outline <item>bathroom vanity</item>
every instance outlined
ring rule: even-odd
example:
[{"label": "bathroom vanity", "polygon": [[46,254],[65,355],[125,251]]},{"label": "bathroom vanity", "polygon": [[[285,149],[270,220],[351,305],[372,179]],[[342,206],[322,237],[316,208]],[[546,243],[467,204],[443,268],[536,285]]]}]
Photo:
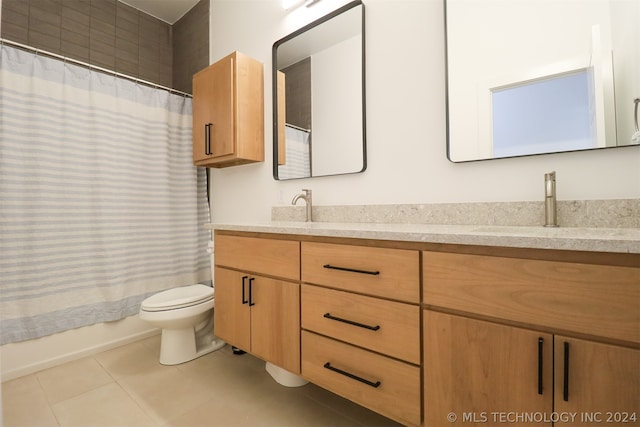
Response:
[{"label": "bathroom vanity", "polygon": [[619,424],[640,426],[640,232],[635,229],[535,229],[531,227],[485,227],[373,224],[273,223],[261,225],[215,225],[216,334],[230,343],[348,399],[408,426],[495,424],[510,413],[522,416],[509,425],[552,425],[553,413],[576,413],[573,425],[587,425],[583,417],[611,418]]}]

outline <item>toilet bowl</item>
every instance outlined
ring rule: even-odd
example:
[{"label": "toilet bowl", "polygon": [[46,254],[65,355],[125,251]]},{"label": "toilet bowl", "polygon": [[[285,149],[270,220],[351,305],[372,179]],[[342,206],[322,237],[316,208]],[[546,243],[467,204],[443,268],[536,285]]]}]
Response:
[{"label": "toilet bowl", "polygon": [[225,342],[213,336],[213,323],[214,289],[201,284],[197,284],[170,289],[157,293],[145,299],[141,304],[139,314],[140,318],[162,329],[160,359],[160,363],[164,365],[174,365],[186,362],[216,350],[224,346]]}]

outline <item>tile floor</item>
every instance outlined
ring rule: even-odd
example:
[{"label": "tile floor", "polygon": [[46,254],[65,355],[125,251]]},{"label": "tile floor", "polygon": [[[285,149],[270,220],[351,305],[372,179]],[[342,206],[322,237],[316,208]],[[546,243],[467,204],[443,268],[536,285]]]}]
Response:
[{"label": "tile floor", "polygon": [[163,366],[158,363],[160,335],[30,375],[2,383],[2,417],[0,426],[9,427],[135,427],[268,426],[398,426],[394,422],[311,384],[296,388],[287,388],[276,383],[264,369],[264,362],[248,354],[240,356],[233,355],[229,346],[190,362],[175,366]]}]

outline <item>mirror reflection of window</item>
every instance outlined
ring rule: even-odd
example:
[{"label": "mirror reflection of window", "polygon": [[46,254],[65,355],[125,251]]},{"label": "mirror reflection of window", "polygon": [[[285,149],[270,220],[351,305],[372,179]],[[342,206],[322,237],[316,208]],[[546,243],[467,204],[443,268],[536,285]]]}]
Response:
[{"label": "mirror reflection of window", "polygon": [[[525,155],[617,147],[633,144],[633,128],[632,100],[640,95],[640,0],[445,0],[447,58],[447,156],[454,163]],[[559,143],[552,144],[553,137],[545,135],[548,130],[559,126],[552,117],[546,122],[530,120],[525,116],[513,129],[519,129],[522,136],[538,135],[546,140],[537,142],[522,140],[515,145],[503,140],[494,144],[492,138],[496,131],[493,121],[495,115],[493,87],[505,88],[517,82],[541,82],[553,76],[568,75],[580,69],[590,69],[593,76],[593,94],[589,93],[588,104],[583,105],[582,112],[588,107],[594,116],[588,116],[597,131],[597,143],[576,142],[589,137],[573,134],[566,140],[555,138]],[[515,111],[526,111],[533,106],[530,100],[524,100]],[[552,114],[565,116],[557,121],[566,126],[572,120],[566,117],[566,110]],[[527,92],[516,84],[514,94]],[[519,151],[514,148],[519,144],[526,149]],[[497,126],[515,121],[506,119]],[[581,114],[583,124],[587,116]],[[587,99],[583,90],[581,99]]]},{"label": "mirror reflection of window", "polygon": [[597,148],[597,134],[595,112],[593,79],[589,70],[582,70],[577,72],[492,90],[493,157],[504,157],[527,154],[538,154],[556,150],[565,151]]}]

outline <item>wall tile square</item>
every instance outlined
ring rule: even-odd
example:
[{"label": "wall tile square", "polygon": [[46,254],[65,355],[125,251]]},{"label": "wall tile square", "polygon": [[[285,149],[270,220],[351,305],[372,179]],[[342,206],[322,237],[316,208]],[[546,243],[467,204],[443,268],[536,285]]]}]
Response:
[{"label": "wall tile square", "polygon": [[4,19],[4,12],[8,11],[12,11],[20,14],[28,16],[29,10],[29,2],[22,0],[3,0],[2,2],[3,16]]},{"label": "wall tile square", "polygon": [[67,6],[64,2],[61,15],[62,17],[62,27],[68,29],[78,32],[85,32],[89,31],[90,15],[88,14]]},{"label": "wall tile square", "polygon": [[62,4],[62,0],[38,0],[36,1],[31,1],[29,4],[29,13],[31,14],[38,13],[40,19],[46,20],[45,16],[49,16],[53,19],[60,16],[61,12]]},{"label": "wall tile square", "polygon": [[57,37],[51,34],[44,33],[31,29],[31,21],[30,23],[30,28],[28,36],[28,44],[35,47],[52,52],[52,53],[59,54],[60,52],[61,41],[59,31]]},{"label": "wall tile square", "polygon": [[87,53],[90,45],[90,40],[89,36],[85,33],[79,32],[75,32],[69,29],[63,28],[61,35],[62,47],[67,43],[71,43],[80,47],[87,48]]},{"label": "wall tile square", "polygon": [[88,37],[86,44],[77,44],[70,40],[65,40],[64,37],[61,41],[61,54],[66,57],[73,58],[85,62],[89,62],[89,48]]},{"label": "wall tile square", "polygon": [[100,21],[110,24],[115,25],[116,8],[116,4],[115,0],[91,0],[91,17]]},{"label": "wall tile square", "polygon": [[63,9],[69,9],[74,10],[86,16],[90,16],[91,3],[90,0],[62,0]]},{"label": "wall tile square", "polygon": [[6,21],[3,12],[2,23],[1,22],[2,30],[2,37],[6,39],[11,40],[23,44],[28,44],[28,19],[26,24],[15,24],[11,22]]}]

